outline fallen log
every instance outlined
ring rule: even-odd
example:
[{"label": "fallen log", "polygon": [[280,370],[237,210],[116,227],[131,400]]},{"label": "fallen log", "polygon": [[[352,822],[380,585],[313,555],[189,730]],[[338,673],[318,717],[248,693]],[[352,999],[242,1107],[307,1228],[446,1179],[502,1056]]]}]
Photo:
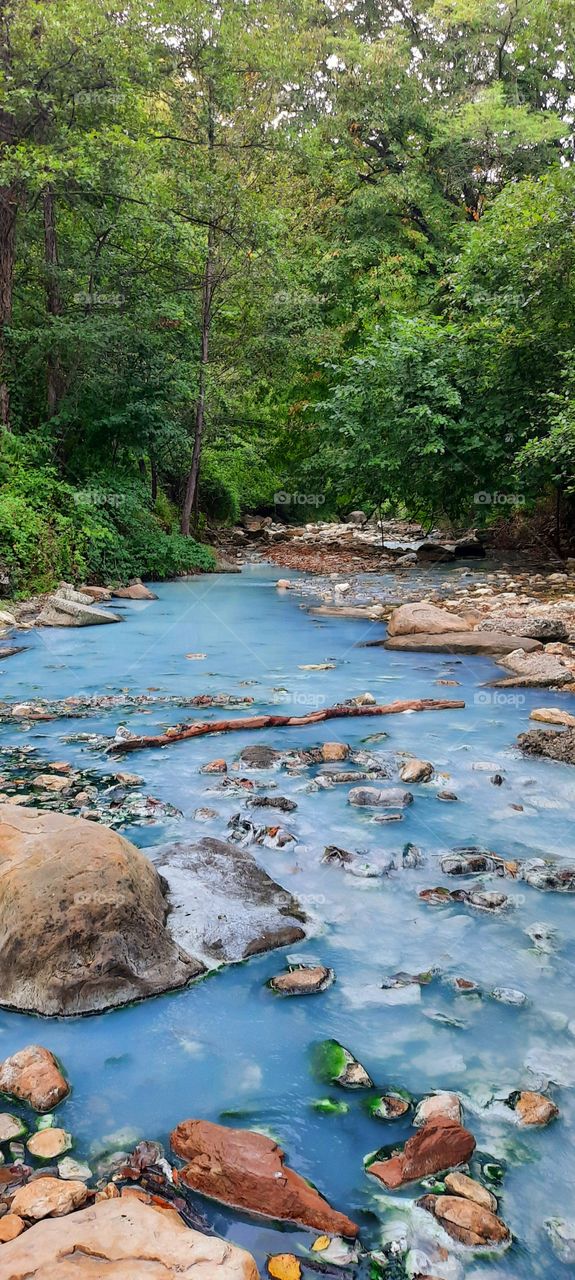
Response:
[{"label": "fallen log", "polygon": [[300,727],[336,718],[397,714],[395,713],[460,709],[466,707],[463,700],[416,699],[399,701],[389,704],[359,706],[351,704],[340,704],[301,716],[291,716],[267,714],[239,719],[199,722],[177,727],[163,734],[130,738],[111,743],[107,751],[116,754],[148,748],[162,748],[174,742],[206,735],[241,730],[254,730],[283,727]]}]

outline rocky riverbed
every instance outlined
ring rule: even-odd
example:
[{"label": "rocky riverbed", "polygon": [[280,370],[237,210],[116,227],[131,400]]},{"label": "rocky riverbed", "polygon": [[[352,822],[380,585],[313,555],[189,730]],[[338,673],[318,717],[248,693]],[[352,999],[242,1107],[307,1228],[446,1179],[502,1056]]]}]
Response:
[{"label": "rocky riverbed", "polygon": [[[145,1260],[152,1276],[190,1275],[196,1265],[292,1280],[316,1271],[395,1280],[515,1280],[524,1272],[548,1280],[573,1259],[574,1233],[568,1193],[575,1108],[570,939],[575,868],[567,834],[573,783],[567,755],[541,760],[535,734],[565,739],[574,729],[569,581],[512,604],[493,591],[481,598],[475,569],[469,599],[458,595],[456,564],[410,571],[411,596],[393,598],[399,575],[350,582],[297,579],[278,588],[276,570],[248,566],[240,577],[161,587],[149,607],[127,602],[124,627],[32,629],[28,648],[6,664],[0,712],[3,864],[0,1087],[7,1101],[0,1122],[0,1280],[57,1275],[88,1274],[94,1247],[135,1276]],[[525,659],[562,659],[553,691],[501,664],[520,651]],[[215,727],[224,719],[227,733],[178,741],[183,725]],[[162,746],[125,754],[141,737],[161,739]],[[340,707],[342,717],[324,725],[322,712]],[[519,674],[523,684],[494,687]]]}]

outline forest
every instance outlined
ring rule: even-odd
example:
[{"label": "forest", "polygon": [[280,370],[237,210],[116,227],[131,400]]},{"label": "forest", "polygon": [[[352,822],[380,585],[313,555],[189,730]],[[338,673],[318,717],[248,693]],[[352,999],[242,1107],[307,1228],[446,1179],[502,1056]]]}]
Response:
[{"label": "forest", "polygon": [[569,545],[575,484],[575,171],[572,164],[575,93],[575,0],[224,0],[127,0],[117,9],[106,0],[0,0],[0,581],[3,596],[46,590],[58,580],[105,582],[139,575],[162,579],[213,564],[204,531],[255,509],[291,520],[336,519],[354,507],[467,528],[529,516],[553,520],[556,540]]}]

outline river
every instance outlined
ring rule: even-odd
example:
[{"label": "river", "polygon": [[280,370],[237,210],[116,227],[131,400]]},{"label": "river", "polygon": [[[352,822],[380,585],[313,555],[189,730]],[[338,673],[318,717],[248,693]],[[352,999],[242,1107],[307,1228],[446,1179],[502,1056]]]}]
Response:
[{"label": "river", "polygon": [[[359,645],[382,634],[379,623],[309,616],[296,593],[277,593],[275,567],[247,566],[239,576],[216,575],[156,586],[158,602],[126,603],[123,626],[31,631],[27,651],[2,664],[2,697],[18,699],[112,692],[250,693],[262,709],[300,713],[369,691],[380,701],[422,697],[463,697],[466,709],[374,719],[336,720],[324,725],[189,741],[127,757],[124,767],[142,775],[147,790],[182,809],[182,820],[123,832],[142,848],[191,834],[225,835],[227,821],[241,806],[236,796],[209,793],[210,779],[198,771],[205,761],[224,754],[229,765],[248,742],[297,747],[338,739],[359,748],[372,734],[387,732],[388,738],[367,745],[386,758],[404,750],[431,761],[441,780],[412,787],[415,799],[401,821],[381,825],[347,803],[348,786],[309,792],[309,776],[272,775],[282,794],[297,800],[298,810],[282,819],[299,840],[295,849],[256,849],[257,859],[317,917],[316,933],[296,951],[334,968],[337,980],[326,993],[306,999],[279,999],[264,984],[285,965],[281,950],[236,966],[185,990],[100,1016],[51,1022],[1,1011],[0,1050],[2,1057],[35,1040],[59,1055],[74,1087],[58,1118],[75,1137],[74,1157],[93,1161],[97,1154],[144,1137],[167,1141],[171,1127],[190,1116],[263,1129],[278,1138],[292,1165],[361,1226],[363,1242],[373,1247],[397,1230],[414,1197],[413,1189],[387,1198],[362,1168],[364,1155],[411,1132],[409,1122],[383,1123],[368,1116],[359,1093],[343,1093],[314,1079],[310,1051],[321,1038],[335,1037],[353,1051],[379,1086],[402,1086],[417,1095],[440,1088],[459,1091],[479,1150],[506,1164],[500,1209],[516,1240],[506,1255],[465,1262],[469,1280],[554,1279],[571,1271],[552,1254],[543,1223],[551,1216],[572,1214],[575,1179],[575,1046],[573,898],[506,882],[513,908],[494,918],[462,906],[432,907],[418,900],[418,890],[447,882],[437,866],[438,856],[456,845],[481,844],[511,858],[548,854],[573,857],[574,774],[567,766],[520,757],[513,744],[535,705],[562,705],[574,711],[574,696],[527,690],[492,691],[480,687],[499,672],[488,659],[399,653]],[[1,729],[1,742],[34,745],[45,756],[110,771],[109,761],[61,740],[74,730],[114,733],[118,712],[94,718]],[[250,1248],[263,1267],[266,1255],[309,1244],[309,1233],[275,1229],[198,1200],[215,1230]],[[327,844],[363,850],[371,862],[400,852],[407,841],[420,847],[426,865],[363,880],[319,861]],[[543,1130],[519,1130],[509,1109],[486,1104],[520,1087],[546,1086],[560,1108],[560,1118]],[[382,978],[401,970],[415,973],[434,967],[442,972],[429,986],[408,988],[399,995],[381,989]],[[187,716],[176,708],[123,716],[131,730],[152,733]],[[556,931],[547,952],[537,950],[525,929],[541,921]],[[519,988],[528,998],[521,1008],[500,1003],[487,994],[496,987]],[[348,1114],[321,1114],[310,1105],[325,1095],[349,1102]],[[479,982],[483,997],[458,995],[448,979],[460,976]],[[199,826],[192,814],[202,804],[217,809],[218,818]],[[442,788],[455,792],[459,801],[445,804],[436,798]],[[304,672],[300,666],[326,662],[334,669]],[[437,679],[458,680],[460,688],[438,688]]]}]

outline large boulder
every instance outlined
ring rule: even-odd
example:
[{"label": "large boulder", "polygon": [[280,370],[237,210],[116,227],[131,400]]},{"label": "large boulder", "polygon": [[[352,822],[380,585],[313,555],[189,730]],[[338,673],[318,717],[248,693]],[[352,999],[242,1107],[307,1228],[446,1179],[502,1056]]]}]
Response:
[{"label": "large boulder", "polygon": [[358,1227],[349,1218],[333,1209],[311,1184],[284,1164],[284,1153],[277,1143],[265,1135],[248,1130],[228,1128],[208,1121],[191,1119],[183,1122],[171,1133],[172,1149],[187,1163],[179,1175],[186,1185],[198,1192],[232,1207],[276,1219],[314,1228],[322,1232],[349,1237],[357,1237]]},{"label": "large boulder", "polygon": [[447,1233],[456,1241],[469,1247],[501,1246],[510,1243],[511,1234],[505,1223],[491,1210],[468,1199],[458,1196],[428,1195],[418,1202],[421,1207],[431,1212]]},{"label": "large boulder", "polygon": [[424,652],[438,652],[470,654],[500,655],[510,652],[520,643],[525,649],[538,650],[542,647],[539,642],[502,634],[497,632],[462,631],[464,632],[448,632],[441,634],[419,634],[391,637],[384,642],[384,647],[389,650]]},{"label": "large boulder", "polygon": [[140,580],[136,580],[125,587],[120,587],[112,591],[111,595],[115,598],[133,600],[145,600],[149,601],[158,599],[157,595],[152,592]]},{"label": "large boulder", "polygon": [[431,635],[438,634],[443,635],[450,632],[461,633],[472,629],[472,621],[465,617],[452,613],[445,609],[440,608],[428,602],[423,601],[399,606],[391,613],[388,623],[388,636],[393,637],[421,634]]},{"label": "large boulder", "polygon": [[146,1204],[135,1198],[122,1197],[99,1202],[68,1217],[38,1223],[16,1240],[2,1246],[0,1273],[5,1280],[81,1280],[145,1280],[184,1280],[258,1280],[258,1270],[250,1254],[229,1242],[189,1229],[175,1211]]},{"label": "large boulder", "polygon": [[38,616],[37,625],[52,627],[77,627],[118,622],[122,621],[120,616],[108,610],[95,606],[89,597],[89,603],[81,603],[77,599],[71,600],[57,594],[50,597]]},{"label": "large boulder", "polygon": [[290,945],[305,938],[305,915],[292,895],[281,887],[260,867],[246,848],[208,837],[194,843],[176,844],[160,850],[156,865],[168,889],[168,897],[172,911],[170,923],[173,936],[186,952],[201,957],[208,967],[224,963],[237,962],[280,946]]},{"label": "large boulder", "polygon": [[526,614],[522,616],[498,615],[486,618],[479,623],[478,630],[483,631],[495,631],[512,635],[536,639],[544,643],[568,640],[569,632],[564,622],[552,616],[535,616]]},{"label": "large boulder", "polygon": [[520,646],[508,653],[501,661],[501,665],[514,675],[507,678],[504,684],[528,687],[539,687],[556,686],[571,682],[575,679],[575,674],[559,655],[544,651],[536,653],[530,652],[529,648],[538,644],[534,641],[522,640]]},{"label": "large boulder", "polygon": [[568,728],[564,731],[548,730],[529,730],[518,735],[517,742],[520,749],[526,753],[547,758],[569,764],[575,764],[575,729]]},{"label": "large boulder", "polygon": [[78,818],[6,804],[0,806],[0,1005],[50,1016],[75,1015],[98,1011],[182,986],[203,971],[203,965],[180,949],[167,928],[168,909],[159,875],[145,855],[107,827]]},{"label": "large boulder", "polygon": [[429,540],[420,544],[417,548],[417,559],[419,563],[449,562],[455,559],[454,547]]}]

